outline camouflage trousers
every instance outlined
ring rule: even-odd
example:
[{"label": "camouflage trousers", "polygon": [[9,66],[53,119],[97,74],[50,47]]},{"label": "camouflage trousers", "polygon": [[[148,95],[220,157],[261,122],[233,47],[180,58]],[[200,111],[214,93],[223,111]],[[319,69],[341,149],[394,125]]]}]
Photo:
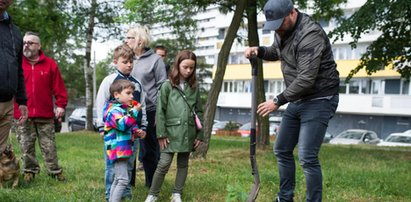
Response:
[{"label": "camouflage trousers", "polygon": [[35,118],[33,119],[28,119],[24,125],[16,127],[16,136],[18,141],[19,141],[22,153],[22,157],[24,164],[23,171],[26,172],[36,173],[36,174],[40,172],[40,167],[38,162],[36,158],[35,145],[36,139],[38,139],[39,143],[40,150],[45,161],[45,164],[48,170],[49,174],[57,174],[62,172],[62,169],[59,167],[58,162],[56,146],[55,137],[55,128],[53,119],[41,119]]}]

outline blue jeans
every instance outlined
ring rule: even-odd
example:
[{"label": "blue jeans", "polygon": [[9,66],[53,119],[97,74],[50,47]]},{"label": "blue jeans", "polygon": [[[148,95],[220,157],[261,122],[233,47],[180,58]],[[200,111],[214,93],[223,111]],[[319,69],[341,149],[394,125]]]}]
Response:
[{"label": "blue jeans", "polygon": [[329,99],[308,100],[290,103],[283,115],[278,136],[274,148],[274,152],[277,158],[280,178],[280,190],[278,194],[280,201],[293,201],[294,190],[295,186],[295,163],[293,153],[294,149],[298,143],[298,154],[299,162],[303,169],[306,180],[306,201],[322,201],[322,173],[320,163],[318,159],[318,154],[330,119],[334,116],[340,96],[336,95]]},{"label": "blue jeans", "polygon": [[[110,197],[110,191],[112,184],[114,180],[114,162],[107,159],[107,156],[106,149],[104,146],[105,171],[105,197],[107,201]],[[135,140],[134,142],[133,149],[133,154],[128,160],[127,168],[129,177],[129,181],[131,178],[132,172],[137,153],[138,144],[139,140]],[[132,196],[131,191],[131,187],[130,183],[129,183],[124,192],[122,196],[124,198],[131,198]]]}]

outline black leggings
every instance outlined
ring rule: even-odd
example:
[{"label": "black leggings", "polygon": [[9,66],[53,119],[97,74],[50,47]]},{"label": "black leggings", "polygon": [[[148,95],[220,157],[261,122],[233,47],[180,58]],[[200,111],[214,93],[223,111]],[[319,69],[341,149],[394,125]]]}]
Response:
[{"label": "black leggings", "polygon": [[147,118],[148,124],[146,137],[143,139],[142,144],[143,142],[142,148],[143,146],[142,158],[145,174],[145,180],[146,180],[145,184],[147,187],[151,187],[151,185],[154,173],[157,167],[158,161],[159,161],[160,153],[158,141],[156,136],[155,117],[156,111],[147,111]]}]

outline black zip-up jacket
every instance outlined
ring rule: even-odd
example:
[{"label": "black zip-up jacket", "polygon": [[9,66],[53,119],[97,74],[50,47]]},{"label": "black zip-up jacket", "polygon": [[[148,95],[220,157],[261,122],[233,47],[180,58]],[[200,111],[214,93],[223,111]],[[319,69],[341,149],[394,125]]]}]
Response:
[{"label": "black zip-up jacket", "polygon": [[15,97],[16,101],[19,105],[26,105],[27,100],[24,81],[24,77],[22,67],[22,51],[23,47],[22,38],[19,28],[12,23],[10,15],[8,18],[0,21],[0,102],[6,102],[12,100],[13,97]]},{"label": "black zip-up jacket", "polygon": [[294,29],[282,40],[276,33],[274,43],[269,47],[259,47],[258,52],[258,57],[269,61],[281,60],[281,68],[286,86],[285,90],[277,96],[280,105],[290,102],[330,96],[338,94],[339,88],[339,73],[336,68],[336,64],[333,58],[332,47],[326,34],[319,24],[315,22],[306,14],[298,12],[298,17]]}]

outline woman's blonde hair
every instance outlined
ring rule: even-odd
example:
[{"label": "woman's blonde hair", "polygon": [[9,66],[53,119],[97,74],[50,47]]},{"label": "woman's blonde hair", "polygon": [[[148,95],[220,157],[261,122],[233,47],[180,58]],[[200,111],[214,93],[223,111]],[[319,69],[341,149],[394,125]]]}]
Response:
[{"label": "woman's blonde hair", "polygon": [[131,47],[133,50],[138,48],[141,49],[148,47],[151,41],[151,37],[149,31],[149,29],[145,26],[137,24],[133,26],[127,31],[134,37],[135,37],[135,41],[136,40],[142,41],[140,47],[138,41],[135,46],[136,47]]}]

